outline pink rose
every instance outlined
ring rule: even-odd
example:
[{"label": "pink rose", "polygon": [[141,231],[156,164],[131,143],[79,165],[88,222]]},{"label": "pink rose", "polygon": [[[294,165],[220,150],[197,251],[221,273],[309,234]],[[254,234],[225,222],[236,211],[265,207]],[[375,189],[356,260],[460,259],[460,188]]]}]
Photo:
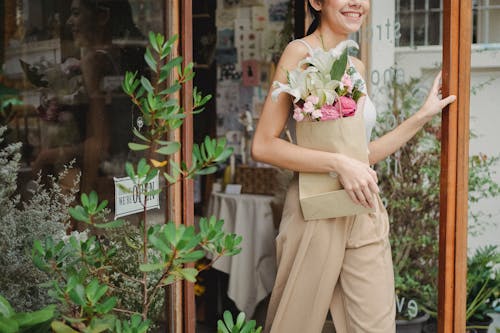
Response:
[{"label": "pink rose", "polygon": [[320,109],[318,109],[314,110],[311,114],[311,117],[316,120],[317,119],[321,119],[322,115],[322,113]]},{"label": "pink rose", "polygon": [[340,116],[340,114],[336,108],[332,105],[324,105],[321,109],[321,120],[331,120],[338,119]]},{"label": "pink rose", "polygon": [[352,81],[349,75],[348,74],[344,74],[341,81],[343,85],[347,87],[348,88],[348,92],[352,93],[353,86]]},{"label": "pink rose", "polygon": [[304,115],[301,109],[297,107],[297,108],[294,109],[294,112],[293,117],[295,120],[300,122],[301,121],[304,119]]},{"label": "pink rose", "polygon": [[319,97],[317,96],[311,95],[306,98],[306,102],[310,102],[314,105],[318,103],[319,101]]},{"label": "pink rose", "polygon": [[303,109],[304,112],[309,114],[313,113],[314,109],[314,106],[312,102],[308,101],[307,100],[304,104]]},{"label": "pink rose", "polygon": [[[335,109],[340,113],[341,112],[344,117],[353,116],[356,110],[357,106],[356,102],[350,97],[344,96],[342,96],[338,98],[340,99],[334,104]],[[340,107],[339,109],[339,105],[340,103]]]}]

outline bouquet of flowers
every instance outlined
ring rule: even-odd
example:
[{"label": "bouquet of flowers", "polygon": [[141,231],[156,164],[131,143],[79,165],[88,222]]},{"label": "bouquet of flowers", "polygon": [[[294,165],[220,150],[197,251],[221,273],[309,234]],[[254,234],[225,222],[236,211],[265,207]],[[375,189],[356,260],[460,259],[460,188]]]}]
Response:
[{"label": "bouquet of flowers", "polygon": [[355,115],[358,100],[363,94],[362,90],[365,83],[359,78],[355,78],[356,69],[351,66],[346,70],[348,59],[348,49],[352,47],[358,49],[358,44],[350,39],[327,51],[320,48],[315,49],[312,54],[300,62],[296,69],[287,72],[288,83],[284,84],[275,80],[273,84],[274,90],[272,94],[273,99],[277,99],[278,95],[283,92],[287,93],[294,97],[294,111],[293,118],[297,121],[318,121],[331,120]]},{"label": "bouquet of flowers", "polygon": [[80,65],[78,60],[74,58],[68,58],[64,63],[60,64],[50,62],[44,59],[32,64],[19,60],[26,78],[29,82],[39,89],[40,93],[40,103],[38,110],[41,118],[48,121],[58,121],[64,118],[64,106],[70,106],[82,103],[86,101],[86,97]]},{"label": "bouquet of flowers", "polygon": [[[288,83],[284,84],[276,81],[272,84],[276,87],[272,94],[274,100],[280,93],[285,92],[294,97],[294,119],[297,120],[296,127],[297,144],[303,147],[323,151],[343,154],[356,159],[368,165],[368,151],[364,121],[362,114],[366,92],[363,81],[360,76],[352,66],[347,69],[349,47],[358,47],[355,42],[349,40],[341,43],[336,47],[327,51],[318,48],[298,64],[297,68],[287,73]],[[299,197],[304,219],[311,220],[356,215],[375,211],[371,208],[366,208],[352,201],[335,173],[313,173],[299,172]]]}]

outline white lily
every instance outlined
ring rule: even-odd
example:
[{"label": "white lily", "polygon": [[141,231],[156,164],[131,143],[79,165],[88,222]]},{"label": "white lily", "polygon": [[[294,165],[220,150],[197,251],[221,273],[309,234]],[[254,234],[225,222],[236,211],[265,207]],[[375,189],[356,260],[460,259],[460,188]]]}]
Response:
[{"label": "white lily", "polygon": [[346,48],[354,48],[359,49],[359,47],[357,43],[355,41],[351,40],[347,40],[340,42],[336,47],[329,50],[329,52],[332,56],[333,57],[337,59],[340,57]]},{"label": "white lily", "polygon": [[300,62],[299,65],[300,66],[307,64],[311,65],[317,68],[319,72],[326,74],[330,72],[335,61],[337,61],[340,57],[346,48],[353,47],[359,49],[358,45],[355,41],[351,40],[347,40],[340,43],[334,48],[327,51],[321,48],[317,48],[312,51],[312,54]]},{"label": "white lily", "polygon": [[332,80],[329,74],[315,73],[311,73],[311,80],[310,91],[312,95],[319,97],[319,104],[321,105],[325,104],[332,105],[337,97],[337,92],[334,90],[340,85],[340,81]]},{"label": "white lily", "polygon": [[309,75],[312,73],[317,72],[317,68],[309,67],[305,69],[297,68],[287,73],[288,80],[288,84],[284,84],[278,81],[273,81],[273,86],[275,89],[272,93],[272,99],[276,100],[279,94],[283,92],[287,93],[294,97],[294,103],[298,102],[301,99],[305,99],[309,94],[309,90],[308,88],[310,80]]}]

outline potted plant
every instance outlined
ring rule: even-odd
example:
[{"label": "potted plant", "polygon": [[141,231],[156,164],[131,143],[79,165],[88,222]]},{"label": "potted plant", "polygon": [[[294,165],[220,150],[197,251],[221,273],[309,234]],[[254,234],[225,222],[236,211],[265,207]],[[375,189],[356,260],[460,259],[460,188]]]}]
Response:
[{"label": "potted plant", "polygon": [[468,258],[467,289],[467,303],[466,316],[468,328],[476,329],[478,333],[486,333],[493,319],[487,314],[495,312],[494,306],[500,301],[500,274],[497,272],[500,266],[500,253],[497,245],[489,245],[477,249],[473,255]]}]

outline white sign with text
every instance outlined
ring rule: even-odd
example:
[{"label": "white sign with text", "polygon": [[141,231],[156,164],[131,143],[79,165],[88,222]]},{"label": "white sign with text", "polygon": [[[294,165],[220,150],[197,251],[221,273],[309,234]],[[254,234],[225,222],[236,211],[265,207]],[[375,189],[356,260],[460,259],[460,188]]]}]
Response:
[{"label": "white sign with text", "polygon": [[[142,184],[140,185],[134,184],[130,177],[114,178],[115,186],[115,219],[140,212],[144,211],[144,204],[146,203],[147,210],[155,209],[159,209],[160,207],[158,194],[145,196],[144,193],[154,191],[159,188],[159,177],[158,175],[146,184]],[[122,190],[123,188],[130,189],[130,192]]]}]

